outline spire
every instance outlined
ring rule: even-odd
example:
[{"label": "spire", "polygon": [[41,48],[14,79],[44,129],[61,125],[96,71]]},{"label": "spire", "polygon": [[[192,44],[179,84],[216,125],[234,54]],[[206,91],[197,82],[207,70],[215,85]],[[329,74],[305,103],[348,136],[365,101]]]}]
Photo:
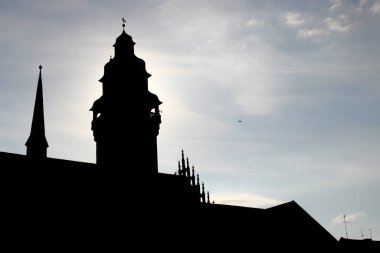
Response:
[{"label": "spire", "polygon": [[178,161],[178,172],[180,176],[182,175],[182,171],[181,168],[180,161]]},{"label": "spire", "polygon": [[27,155],[29,156],[36,157],[40,158],[47,157],[47,151],[48,143],[45,136],[44,116],[43,99],[43,93],[42,82],[41,71],[42,67],[40,64],[39,69],[40,69],[38,82],[35,101],[33,117],[30,135],[25,145],[27,146]]},{"label": "spire", "polygon": [[182,155],[181,160],[182,168],[184,176],[186,176],[186,166],[185,161],[183,148],[181,152]]},{"label": "spire", "polygon": [[197,174],[197,180],[196,189],[199,196],[201,195],[200,186],[199,178],[199,174]]},{"label": "spire", "polygon": [[192,166],[192,170],[191,181],[191,185],[194,186],[195,186],[195,173],[194,166]]},{"label": "spire", "polygon": [[186,161],[187,165],[186,166],[186,177],[190,179],[191,178],[190,173],[190,171],[189,160],[187,156]]},{"label": "spire", "polygon": [[201,197],[201,201],[202,203],[206,203],[205,191],[204,187],[204,183],[202,181],[202,188]]}]

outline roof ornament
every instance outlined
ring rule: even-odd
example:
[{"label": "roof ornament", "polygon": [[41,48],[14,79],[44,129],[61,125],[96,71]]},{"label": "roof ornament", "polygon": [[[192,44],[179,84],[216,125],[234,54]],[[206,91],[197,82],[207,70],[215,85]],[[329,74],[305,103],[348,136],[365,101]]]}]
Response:
[{"label": "roof ornament", "polygon": [[124,17],[122,17],[122,23],[123,21],[122,28],[123,26],[123,31],[125,31],[125,27],[126,19],[125,21]]}]

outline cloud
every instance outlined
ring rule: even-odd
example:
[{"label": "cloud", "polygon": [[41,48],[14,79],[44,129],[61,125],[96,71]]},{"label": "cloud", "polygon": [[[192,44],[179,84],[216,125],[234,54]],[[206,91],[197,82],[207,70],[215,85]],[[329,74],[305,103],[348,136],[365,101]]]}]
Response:
[{"label": "cloud", "polygon": [[[341,187],[345,185],[358,185],[368,183],[378,178],[379,174],[374,166],[367,166],[355,165],[351,166],[339,161],[335,161],[331,158],[320,157],[319,156],[320,160],[326,159],[321,162],[316,161],[316,164],[314,168],[309,170],[305,178],[309,178],[313,183],[311,184],[315,190],[318,189],[325,189],[337,187]],[[333,166],[330,166],[330,170],[328,170],[329,166],[325,163],[329,162],[336,167],[336,171],[331,172]],[[358,163],[357,158],[356,159],[352,159],[352,163]],[[310,160],[312,159],[316,160],[318,157],[311,157]]]},{"label": "cloud", "polygon": [[[342,14],[338,16],[326,17],[321,16],[317,12],[314,17],[297,12],[287,12],[285,16],[285,22],[287,26],[299,28],[298,29],[297,37],[304,38],[304,39],[321,37],[323,36],[327,36],[333,33],[344,33],[350,31],[354,26],[352,19],[349,15]],[[331,5],[330,10],[335,10],[343,5],[343,0],[334,0]],[[355,11],[358,13],[361,13],[365,4],[367,3],[367,0],[360,0]],[[370,8],[373,8],[372,12],[380,12],[380,3],[377,9],[375,4]],[[379,4],[380,0],[378,0]]]},{"label": "cloud", "polygon": [[332,5],[330,7],[330,11],[333,11],[341,6],[342,6],[342,0],[332,0],[331,3],[332,1]]},{"label": "cloud", "polygon": [[306,16],[301,14],[302,13],[294,12],[287,12],[285,16],[285,21],[288,26],[297,27],[309,21],[311,19],[307,17]]},{"label": "cloud", "polygon": [[380,0],[379,0],[375,2],[374,3],[370,8],[369,11],[374,14],[380,14]]},{"label": "cloud", "polygon": [[259,27],[263,25],[266,22],[262,20],[258,20],[253,18],[247,22],[246,23],[247,26],[254,27]]},{"label": "cloud", "polygon": [[216,40],[221,40],[229,32],[231,23],[233,23],[234,18],[228,15],[223,12],[223,7],[215,8],[213,3],[202,1],[163,1],[159,3],[158,11],[159,21],[160,25],[164,26],[166,30],[170,30],[172,34],[177,40],[182,39],[187,42],[190,40],[195,44],[199,40],[205,40],[209,39]]},{"label": "cloud", "polygon": [[325,21],[328,30],[336,32],[346,32],[350,30],[352,28],[353,24],[350,23],[350,20],[348,16],[346,15],[341,15],[337,18],[326,18]]},{"label": "cloud", "polygon": [[297,36],[303,38],[307,38],[318,37],[325,36],[329,34],[329,31],[319,28],[313,28],[311,29],[300,29],[298,32]]},{"label": "cloud", "polygon": [[212,196],[215,203],[220,204],[226,204],[230,205],[230,204],[234,205],[250,207],[261,208],[266,208],[278,205],[283,203],[285,202],[277,199],[269,198],[261,196],[254,194],[241,193],[235,192],[222,192],[224,193],[219,193],[213,196]]},{"label": "cloud", "polygon": [[[297,37],[304,38],[304,39],[320,37],[330,35],[331,32],[338,32],[343,33],[348,31],[354,26],[351,22],[350,17],[342,14],[337,17],[330,17],[326,18],[320,23],[313,22],[311,27],[305,27],[305,24],[310,22],[312,19],[311,17],[297,12],[288,12],[285,16],[285,24],[292,27],[296,27],[300,28],[297,33]],[[340,1],[334,1],[334,4],[332,5],[332,9],[339,7],[343,3]],[[365,3],[365,1],[361,1],[359,4],[360,9]]]},{"label": "cloud", "polygon": [[275,108],[278,104],[279,100],[270,90],[270,88],[267,88],[262,85],[258,85],[255,87],[250,88],[246,87],[242,88],[240,91],[236,93],[235,100],[236,104],[239,106],[243,113],[250,115],[264,115],[271,114]]},{"label": "cloud", "polygon": [[367,3],[367,0],[359,0],[358,6],[356,10],[354,11],[360,14],[363,12],[363,8],[366,3]]},{"label": "cloud", "polygon": [[345,221],[348,222],[353,222],[355,221],[364,219],[366,217],[366,213],[363,211],[359,211],[359,212],[348,214],[344,214],[340,214],[337,216],[331,221],[331,225],[339,225],[343,223],[344,221],[344,215],[345,215]]}]

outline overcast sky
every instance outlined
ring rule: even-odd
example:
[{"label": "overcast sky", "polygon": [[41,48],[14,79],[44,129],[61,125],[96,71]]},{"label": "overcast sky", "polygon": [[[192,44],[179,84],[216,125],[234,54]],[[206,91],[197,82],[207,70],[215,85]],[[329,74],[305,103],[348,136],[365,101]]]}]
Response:
[{"label": "overcast sky", "polygon": [[104,65],[114,53],[112,46],[122,31],[121,16],[126,18],[126,32],[134,38],[136,55],[145,60],[147,69],[152,76],[149,80],[149,89],[162,100],[162,121],[158,143],[159,172],[174,173],[183,148],[215,202],[228,204],[265,208],[294,200],[336,238],[346,237],[342,215],[346,215],[349,238],[360,239],[369,237],[371,228],[373,239],[380,240],[380,45],[380,0],[291,0],[179,1],[90,1],[80,0],[50,1],[15,1],[0,1],[0,151],[26,154],[25,143],[29,135],[38,77],[38,66],[42,64],[46,136],[49,144],[48,157],[95,163],[95,143],[92,135],[90,106],[101,94],[101,83],[97,81],[102,77]]}]

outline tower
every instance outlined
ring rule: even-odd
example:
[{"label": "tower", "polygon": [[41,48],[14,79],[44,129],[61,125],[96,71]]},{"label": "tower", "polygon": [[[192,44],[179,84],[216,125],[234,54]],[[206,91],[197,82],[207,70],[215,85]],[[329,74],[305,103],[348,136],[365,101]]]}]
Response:
[{"label": "tower", "polygon": [[47,153],[48,143],[46,139],[45,133],[44,118],[43,95],[42,81],[41,72],[42,67],[40,64],[39,69],[40,69],[35,101],[33,117],[32,122],[30,135],[26,143],[27,151],[27,156],[30,156],[34,158],[47,158]]},{"label": "tower", "polygon": [[110,58],[109,62],[105,64],[103,77],[99,80],[102,84],[102,96],[94,102],[91,110],[93,114],[92,126],[91,126],[96,144],[96,162],[108,170],[124,171],[128,167],[128,173],[132,173],[153,174],[158,172],[157,157],[157,138],[161,121],[159,106],[161,102],[155,94],[148,91],[148,79],[151,75],[145,70],[145,62],[134,54],[134,42],[131,36],[126,33],[123,25],[123,31],[114,44],[114,57]]}]

